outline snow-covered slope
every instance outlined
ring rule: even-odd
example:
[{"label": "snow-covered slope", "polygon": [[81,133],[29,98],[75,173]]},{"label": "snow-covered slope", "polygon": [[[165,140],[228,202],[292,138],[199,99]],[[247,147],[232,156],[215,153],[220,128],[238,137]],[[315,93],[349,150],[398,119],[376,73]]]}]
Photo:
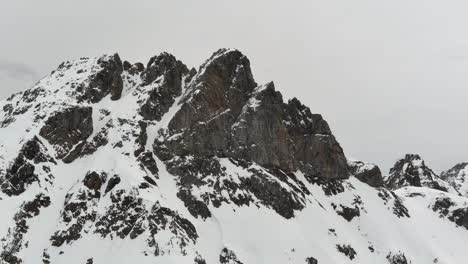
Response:
[{"label": "snow-covered slope", "polygon": [[468,256],[468,199],[450,193],[423,187],[406,187],[393,191],[382,187],[381,171],[365,163],[354,162],[349,164],[325,120],[295,99],[285,102],[272,83],[257,85],[253,78],[248,60],[240,51],[223,49],[213,54],[199,70],[189,69],[172,55],[165,53],[151,58],[147,65],[122,63],[117,55],[66,62],[31,89],[14,95],[0,103],[0,246],[0,263],[178,263],[321,263],[423,263],[464,263]]}]

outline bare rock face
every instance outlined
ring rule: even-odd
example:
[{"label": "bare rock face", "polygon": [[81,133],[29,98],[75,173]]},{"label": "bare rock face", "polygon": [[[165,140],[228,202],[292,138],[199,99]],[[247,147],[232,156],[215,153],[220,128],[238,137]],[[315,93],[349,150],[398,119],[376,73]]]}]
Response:
[{"label": "bare rock face", "polygon": [[319,115],[315,115],[295,98],[284,104],[281,93],[275,90],[273,83],[257,87],[251,72],[249,60],[239,51],[222,49],[217,52],[200,68],[199,73],[194,76],[183,96],[179,110],[169,124],[169,129],[165,137],[155,143],[155,151],[161,160],[168,160],[175,156],[193,155],[203,157],[215,156],[232,158],[239,160],[253,161],[264,167],[281,169],[290,172],[300,169],[311,176],[329,178],[348,178],[348,170],[345,157],[341,148],[332,134],[325,120]]},{"label": "bare rock face", "polygon": [[462,195],[466,197],[468,197],[468,162],[463,162],[465,163],[459,163],[450,169],[441,173],[441,179],[447,182],[457,190]]},{"label": "bare rock face", "polygon": [[313,177],[330,178],[347,178],[348,174],[346,162],[343,152],[330,130],[325,120],[319,115],[312,114],[308,108],[303,105],[295,98],[284,104],[281,93],[276,90],[272,82],[264,86],[257,87],[233,126],[232,134],[234,138],[233,143],[233,156],[243,159],[252,160],[265,167],[278,167],[286,171],[295,171],[299,169]]},{"label": "bare rock face", "polygon": [[443,197],[438,197],[434,203],[431,207],[434,212],[438,212],[440,217],[443,218],[445,217],[458,226],[468,229],[468,208],[465,203],[461,206],[454,201],[448,196]]},{"label": "bare rock face", "polygon": [[399,252],[395,253],[390,252],[387,256],[387,259],[390,264],[409,264],[412,262],[408,260],[404,254],[404,253]]},{"label": "bare rock face", "polygon": [[99,102],[103,98],[109,94],[110,94],[112,100],[116,100],[120,99],[122,92],[123,86],[123,82],[121,76],[123,69],[122,63],[120,58],[118,54],[115,54],[111,56],[106,56],[99,59],[98,63],[102,68],[101,70],[92,76],[89,81],[89,85],[80,88],[83,93],[79,99],[93,103]]},{"label": "bare rock face", "polygon": [[220,255],[219,260],[221,264],[243,264],[243,262],[239,261],[235,253],[227,248],[223,248],[223,249]]},{"label": "bare rock face", "polygon": [[48,163],[55,163],[54,159],[48,155],[42,143],[36,136],[34,138],[25,143],[21,149],[20,152],[11,165],[6,171],[4,178],[0,178],[0,190],[9,196],[14,196],[19,195],[26,191],[27,187],[34,182],[39,182],[38,169],[35,167],[41,167],[40,171],[48,170],[45,164]]},{"label": "bare rock face", "polygon": [[45,124],[40,131],[40,135],[46,139],[49,143],[53,145],[57,152],[57,156],[59,159],[64,158],[73,147],[73,146],[89,137],[93,132],[92,109],[91,107],[76,106],[64,109],[63,111],[54,113],[45,123]]},{"label": "bare rock face", "polygon": [[397,189],[406,186],[422,187],[422,186],[431,188],[446,192],[458,194],[458,192],[446,182],[440,179],[440,177],[426,165],[423,159],[418,154],[406,154],[404,158],[397,161],[395,165],[390,170],[390,175],[385,180],[385,185],[390,189]]},{"label": "bare rock face", "polygon": [[22,248],[28,248],[28,241],[24,238],[29,229],[30,224],[34,218],[38,216],[42,210],[50,205],[51,203],[50,197],[41,193],[35,196],[33,200],[25,201],[20,207],[14,217],[15,223],[14,227],[10,229],[10,236],[6,239],[2,239],[3,244],[0,253],[0,263],[19,264],[23,263],[22,259],[18,255]]},{"label": "bare rock face", "polygon": [[225,119],[224,114],[234,118],[240,113],[243,106],[250,94],[257,85],[254,80],[251,72],[250,61],[243,54],[236,50],[233,51],[222,49],[213,54],[200,68],[199,72],[194,78],[189,86],[183,99],[181,108],[170,123],[168,127],[172,130],[179,130],[196,125],[201,125],[200,122],[214,121],[221,124],[223,120],[217,121],[218,118]]},{"label": "bare rock face", "polygon": [[167,53],[163,53],[159,55],[152,57],[148,63],[147,67],[143,71],[142,75],[144,88],[146,89],[150,89],[148,98],[141,108],[140,113],[146,120],[160,120],[163,114],[165,114],[175,101],[175,98],[181,95],[183,81],[183,76],[189,72],[188,68],[181,62],[177,60],[173,55]]},{"label": "bare rock face", "polygon": [[358,179],[363,182],[373,187],[382,187],[383,185],[383,179],[382,174],[380,169],[377,165],[369,163],[365,163],[361,161],[348,161],[350,172],[353,175]]}]

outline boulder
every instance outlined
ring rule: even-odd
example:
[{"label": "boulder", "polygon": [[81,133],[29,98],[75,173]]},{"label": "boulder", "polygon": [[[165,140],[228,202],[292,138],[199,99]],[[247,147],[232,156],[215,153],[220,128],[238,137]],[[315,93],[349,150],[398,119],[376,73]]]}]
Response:
[{"label": "boulder", "polygon": [[380,168],[376,165],[371,163],[367,163],[360,161],[348,161],[348,164],[350,172],[353,175],[358,179],[363,182],[373,187],[382,187],[383,185],[383,179],[382,174]]}]

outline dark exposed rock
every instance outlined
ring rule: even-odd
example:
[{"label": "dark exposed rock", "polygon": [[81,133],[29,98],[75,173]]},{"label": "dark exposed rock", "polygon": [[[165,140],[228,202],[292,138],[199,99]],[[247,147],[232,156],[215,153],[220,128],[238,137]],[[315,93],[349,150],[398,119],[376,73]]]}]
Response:
[{"label": "dark exposed rock", "polygon": [[99,102],[103,98],[109,94],[111,95],[111,100],[116,100],[120,99],[123,87],[123,82],[121,76],[123,70],[122,63],[118,54],[116,54],[109,56],[105,56],[99,59],[98,60],[98,64],[103,68],[98,72],[90,77],[89,84],[83,88],[82,94],[79,98],[79,100],[84,100],[93,103]]},{"label": "dark exposed rock", "polygon": [[46,139],[49,143],[53,145],[57,152],[57,155],[60,159],[66,156],[71,149],[78,143],[86,139],[91,135],[93,131],[92,108],[88,107],[75,106],[67,108],[60,112],[57,112],[50,117],[40,131],[40,135]]},{"label": "dark exposed rock", "polygon": [[147,189],[151,187],[151,185],[146,182],[142,182],[138,187],[140,189]]},{"label": "dark exposed rock", "polygon": [[38,194],[32,201],[26,202],[22,204],[20,210],[14,215],[15,226],[8,229],[8,240],[2,240],[2,249],[0,255],[0,262],[4,262],[12,264],[19,264],[23,261],[16,255],[23,247],[27,246],[27,241],[25,245],[23,238],[25,234],[26,234],[29,228],[28,224],[28,220],[33,218],[39,215],[41,209],[49,206],[51,202],[49,197],[43,194]]},{"label": "dark exposed rock", "polygon": [[348,162],[350,173],[353,175],[358,179],[363,182],[373,187],[382,187],[383,185],[383,179],[382,174],[379,167],[377,165],[361,162],[363,161],[350,161]]},{"label": "dark exposed rock", "polygon": [[87,141],[82,141],[75,146],[62,160],[66,163],[70,163],[78,158],[83,157],[87,155],[91,155],[93,153],[99,148],[108,144],[108,135],[109,129],[113,127],[113,120],[110,120],[91,140]]},{"label": "dark exposed rock", "polygon": [[27,159],[34,162],[36,164],[46,162],[50,162],[55,163],[55,162],[52,157],[51,157],[46,153],[45,148],[40,140],[35,136],[35,137],[24,144],[24,145],[20,151],[25,157]]},{"label": "dark exposed rock", "polygon": [[223,248],[223,250],[222,250],[219,258],[220,262],[220,264],[243,264],[243,262],[239,261],[235,253],[227,248]]},{"label": "dark exposed rock", "polygon": [[[96,223],[96,228],[95,232],[100,234],[105,237],[111,234],[115,234],[122,239],[129,235],[133,228],[133,225],[137,226],[140,225],[141,219],[139,219],[139,214],[143,213],[145,209],[140,198],[138,198],[132,195],[126,195],[125,191],[121,190],[111,194],[112,205],[108,210],[105,215],[101,216]],[[133,236],[141,233],[142,231],[135,229]]]},{"label": "dark exposed rock", "polygon": [[1,188],[4,193],[10,196],[15,195],[19,195],[25,191],[27,186],[38,180],[37,175],[34,174],[35,166],[26,160],[24,156],[20,155],[15,160],[13,164],[10,169],[8,169],[4,179],[2,179],[2,183]]},{"label": "dark exposed rock", "polygon": [[448,218],[453,222],[454,222],[459,226],[461,226],[465,228],[466,229],[468,229],[468,208],[460,208],[453,210],[451,214]]},{"label": "dark exposed rock", "polygon": [[420,187],[422,186],[431,188],[446,192],[451,188],[448,183],[441,180],[437,174],[436,174],[428,167],[418,154],[406,154],[404,158],[397,161],[395,165],[390,169],[390,174],[385,182],[386,187],[390,189],[397,189],[406,186],[411,186]]},{"label": "dark exposed rock", "polygon": [[404,206],[402,201],[400,197],[399,197],[392,191],[382,188],[380,188],[378,194],[379,197],[383,200],[385,205],[386,205],[393,200],[392,206],[392,210],[395,215],[400,218],[403,217],[410,217],[408,209]]},{"label": "dark exposed rock", "polygon": [[247,178],[243,178],[242,181],[241,187],[249,191],[266,206],[272,208],[279,214],[284,217],[288,219],[294,217],[294,210],[301,210],[305,207],[299,200],[288,191],[281,186],[277,181],[269,180],[265,177],[258,171],[253,171],[254,177]]},{"label": "dark exposed rock", "polygon": [[132,75],[138,74],[144,71],[145,68],[143,64],[138,62],[133,64],[127,61],[124,61],[123,64],[123,70],[126,71]]},{"label": "dark exposed rock", "polygon": [[464,163],[459,163],[450,169],[441,173],[441,176],[440,176],[442,180],[446,180],[455,176],[459,176],[457,175],[468,166],[468,163],[466,162],[462,162]]},{"label": "dark exposed rock", "polygon": [[454,206],[456,204],[448,197],[440,197],[438,198],[437,198],[433,206],[432,205],[432,210],[439,213],[441,217],[446,216],[450,213],[450,207]]},{"label": "dark exposed rock", "polygon": [[48,264],[52,263],[50,261],[50,256],[46,251],[45,249],[43,253],[42,263],[44,264]]},{"label": "dark exposed rock", "polygon": [[94,172],[88,172],[83,181],[84,185],[88,188],[95,191],[99,191],[101,188],[106,179],[106,175],[105,174],[101,174],[101,175],[93,171]]},{"label": "dark exposed rock", "polygon": [[196,256],[194,260],[195,264],[206,264],[206,261],[200,256]]},{"label": "dark exposed rock", "polygon": [[336,195],[345,191],[345,187],[343,181],[338,179],[330,179],[314,176],[308,175],[310,174],[305,174],[305,177],[310,183],[315,184],[321,186],[324,192],[327,196],[331,196]]},{"label": "dark exposed rock", "polygon": [[182,89],[183,76],[188,73],[187,67],[181,62],[177,60],[174,56],[167,53],[163,53],[158,56],[152,57],[142,75],[144,88],[147,89],[151,89],[148,98],[141,108],[140,113],[145,119],[152,120],[160,120],[163,115],[168,111],[175,101],[176,97],[180,96]]},{"label": "dark exposed rock", "polygon": [[39,181],[38,176],[36,173],[36,164],[48,162],[55,163],[54,159],[48,155],[43,145],[37,137],[34,138],[26,142],[21,149],[19,154],[10,167],[6,170],[5,177],[0,179],[0,187],[2,191],[9,196],[18,195],[24,192],[28,186],[34,182]]},{"label": "dark exposed rock", "polygon": [[211,213],[206,204],[202,201],[197,200],[192,194],[187,191],[181,190],[177,193],[177,197],[182,200],[189,211],[194,217],[198,217],[199,216],[203,219],[205,219],[209,217],[211,217]]},{"label": "dark exposed rock", "polygon": [[67,193],[63,209],[61,213],[61,222],[64,227],[61,228],[52,235],[50,239],[52,246],[59,247],[66,243],[66,244],[70,244],[79,239],[88,224],[94,222],[97,217],[97,206],[101,196],[100,190],[107,177],[107,173],[88,172],[84,178],[83,185],[78,185],[73,188]]},{"label": "dark exposed rock", "polygon": [[446,217],[457,225],[468,229],[468,207],[460,207],[449,197],[438,197],[432,207],[433,212],[438,212],[440,217]]},{"label": "dark exposed rock", "polygon": [[192,223],[175,212],[168,208],[160,207],[157,203],[148,210],[145,206],[142,199],[132,194],[128,194],[123,190],[119,190],[111,194],[112,204],[108,207],[106,212],[97,219],[94,232],[104,237],[117,237],[123,239],[127,237],[134,239],[140,236],[148,230],[149,235],[147,240],[148,246],[154,248],[155,257],[163,253],[159,251],[158,243],[155,237],[161,230],[166,230],[171,232],[175,236],[171,243],[178,244],[182,248],[188,245],[188,243],[194,243],[198,237],[197,231]]},{"label": "dark exposed rock", "polygon": [[121,181],[120,177],[118,175],[114,175],[114,176],[110,178],[108,182],[105,190],[105,194],[106,194],[111,191],[114,187],[120,183]]},{"label": "dark exposed rock", "polygon": [[146,143],[148,138],[147,131],[147,123],[142,121],[139,121],[138,124],[140,131],[135,141],[135,146],[136,144],[137,148],[134,153],[134,156],[137,157],[143,152],[145,151]]},{"label": "dark exposed rock", "polygon": [[356,252],[351,246],[352,245],[336,245],[338,251],[342,253],[346,256],[349,257],[350,260],[352,260],[356,257],[357,253]]},{"label": "dark exposed rock", "polygon": [[141,162],[142,166],[148,170],[151,174],[157,178],[158,178],[158,168],[152,152],[148,151],[145,151],[147,152],[143,152],[138,158],[138,161]]},{"label": "dark exposed rock", "polygon": [[404,254],[400,252],[396,253],[394,253],[390,252],[386,257],[389,263],[390,264],[411,264],[411,261],[408,260]]},{"label": "dark exposed rock", "polygon": [[354,217],[359,217],[360,215],[360,211],[358,207],[356,206],[353,208],[341,205],[340,204],[341,209],[339,209],[335,208],[338,214],[339,215],[346,219],[349,223]]},{"label": "dark exposed rock", "polygon": [[318,264],[318,262],[315,258],[311,257],[307,257],[309,258],[306,258],[306,264]]},{"label": "dark exposed rock", "polygon": [[152,185],[156,186],[157,185],[155,181],[150,177],[148,176],[144,176],[144,179],[149,183]]},{"label": "dark exposed rock", "polygon": [[463,162],[465,163],[459,163],[450,169],[442,172],[440,178],[448,183],[465,197],[468,197],[468,190],[467,186],[468,174],[468,162]]},{"label": "dark exposed rock", "polygon": [[395,189],[405,185],[421,187],[421,180],[417,166],[416,168],[411,165],[411,160],[420,160],[420,156],[416,155],[407,154],[404,159],[400,159],[390,170],[390,176],[387,180],[386,185],[390,188]]},{"label": "dark exposed rock", "polygon": [[123,64],[123,69],[124,71],[128,71],[132,66],[132,64],[130,62],[126,61],[124,61]]},{"label": "dark exposed rock", "polygon": [[[21,115],[27,112],[32,108],[36,108],[40,106],[40,103],[34,105],[34,101],[41,95],[45,94],[45,89],[41,87],[36,87],[14,94],[6,100],[11,102],[15,98],[19,100],[14,105],[10,103],[4,105],[2,109],[3,109],[5,115],[0,122],[0,128],[5,128],[15,121],[17,116]],[[41,118],[38,116],[36,116],[36,120]],[[18,104],[18,102],[23,102],[23,104]]]},{"label": "dark exposed rock", "polygon": [[253,161],[267,168],[277,167],[287,172],[301,170],[314,176],[328,178],[348,178],[348,170],[343,151],[333,136],[327,124],[320,115],[315,115],[295,98],[285,104],[280,93],[276,91],[272,83],[257,88],[252,76],[248,59],[238,51],[219,50],[201,68],[190,84],[181,102],[180,109],[169,123],[169,131],[164,140],[156,141],[155,152],[163,161],[172,158],[171,154],[177,156],[193,155],[203,157],[215,156],[222,157],[230,157],[240,160]]},{"label": "dark exposed rock", "polygon": [[[194,217],[200,216],[204,218],[212,216],[206,205],[210,202],[217,208],[223,203],[233,203],[239,206],[248,205],[256,199],[263,205],[275,210],[279,214],[286,218],[290,218],[294,216],[294,211],[303,209],[304,205],[303,197],[297,194],[305,195],[301,189],[297,189],[298,193],[289,191],[279,184],[275,177],[291,187],[297,188],[287,180],[293,176],[286,176],[279,171],[275,172],[271,171],[267,172],[254,167],[251,167],[254,163],[243,162],[239,162],[232,159],[230,161],[238,166],[243,167],[252,176],[239,178],[241,184],[232,180],[230,175],[225,172],[226,169],[220,164],[218,159],[214,158],[205,158],[185,157],[171,160],[167,162],[167,168],[170,173],[179,177],[179,185],[180,189],[177,195],[184,203]],[[203,201],[196,199],[191,193],[192,187],[195,186],[199,187],[204,185],[208,186],[214,191],[202,195]],[[227,200],[223,192],[227,193],[229,197]],[[207,182],[205,178],[211,178]]]}]

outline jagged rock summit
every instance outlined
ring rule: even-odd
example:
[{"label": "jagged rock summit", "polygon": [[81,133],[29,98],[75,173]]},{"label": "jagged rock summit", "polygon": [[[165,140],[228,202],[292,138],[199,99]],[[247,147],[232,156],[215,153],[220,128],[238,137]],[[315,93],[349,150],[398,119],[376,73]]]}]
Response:
[{"label": "jagged rock summit", "polygon": [[386,177],[385,182],[386,186],[391,189],[397,189],[405,186],[426,187],[455,194],[459,194],[456,190],[446,182],[441,179],[433,170],[428,167],[423,159],[417,154],[406,154],[405,157],[397,161],[394,166],[390,170],[390,174]]},{"label": "jagged rock summit", "polygon": [[464,163],[459,163],[450,169],[441,173],[441,179],[447,182],[454,188],[462,195],[466,197],[468,197],[468,163],[466,162],[462,162]]},{"label": "jagged rock summit", "polygon": [[260,85],[255,82],[248,58],[236,49],[219,49],[198,70],[188,67],[169,53],[153,56],[147,64],[124,61],[116,54],[65,62],[30,89],[13,95],[0,104],[0,264],[39,263],[143,263],[221,263],[363,263],[462,263],[465,259],[468,229],[468,199],[443,191],[418,187],[438,180],[413,158],[394,170],[395,180],[386,181],[393,189],[383,187],[382,176],[377,166],[357,161],[349,163],[326,121],[295,98],[285,101],[272,82]]}]

